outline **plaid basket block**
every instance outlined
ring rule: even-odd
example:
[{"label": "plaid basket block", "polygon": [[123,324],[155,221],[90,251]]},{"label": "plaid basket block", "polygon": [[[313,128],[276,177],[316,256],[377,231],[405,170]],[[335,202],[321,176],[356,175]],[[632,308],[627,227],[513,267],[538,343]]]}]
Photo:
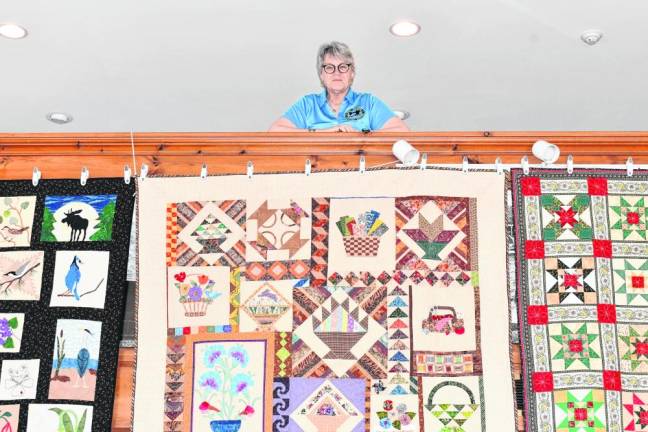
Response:
[{"label": "plaid basket block", "polygon": [[343,237],[343,241],[346,254],[349,256],[377,256],[380,243],[380,237],[355,237]]}]

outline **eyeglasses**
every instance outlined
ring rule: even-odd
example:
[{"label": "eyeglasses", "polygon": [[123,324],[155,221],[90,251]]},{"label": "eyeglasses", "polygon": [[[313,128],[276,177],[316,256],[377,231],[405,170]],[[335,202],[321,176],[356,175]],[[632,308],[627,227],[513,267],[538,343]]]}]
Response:
[{"label": "eyeglasses", "polygon": [[339,73],[346,73],[353,65],[353,63],[344,63],[337,65],[338,66],[331,64],[326,64],[322,65],[322,68],[326,74],[333,74],[336,70],[336,68]]}]

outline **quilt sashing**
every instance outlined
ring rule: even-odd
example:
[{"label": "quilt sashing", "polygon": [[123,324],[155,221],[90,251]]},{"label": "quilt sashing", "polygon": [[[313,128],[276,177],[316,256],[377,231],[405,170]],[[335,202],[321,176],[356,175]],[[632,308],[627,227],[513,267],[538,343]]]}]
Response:
[{"label": "quilt sashing", "polygon": [[126,185],[122,179],[94,179],[82,187],[77,180],[42,180],[37,187],[26,181],[0,181],[0,387],[0,429],[35,431],[55,429],[65,422],[76,431],[87,432],[110,429],[119,345],[126,296],[125,281],[134,199],[134,185]]},{"label": "quilt sashing", "polygon": [[644,210],[648,188],[646,172],[636,172],[630,178],[625,171],[601,170],[576,170],[572,175],[554,170],[536,170],[527,175],[513,169],[513,191],[515,214],[518,290],[524,377],[527,430],[532,431],[638,431],[648,429],[646,394],[648,390],[648,342],[645,323],[648,316],[645,263],[648,258]]}]

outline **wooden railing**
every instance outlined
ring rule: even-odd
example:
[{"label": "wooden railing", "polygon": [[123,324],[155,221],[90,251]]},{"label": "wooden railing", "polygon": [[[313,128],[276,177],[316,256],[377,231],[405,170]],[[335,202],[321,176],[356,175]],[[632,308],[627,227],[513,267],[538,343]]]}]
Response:
[{"label": "wooden railing", "polygon": [[[396,139],[404,138],[423,153],[427,153],[429,163],[460,163],[465,155],[472,164],[492,164],[498,156],[505,163],[518,163],[523,155],[530,155],[530,162],[535,163],[530,152],[531,146],[537,139],[545,139],[561,147],[561,164],[570,153],[577,164],[623,164],[630,155],[636,164],[648,164],[648,132],[418,132],[409,134],[391,133],[373,133],[368,135],[349,133],[135,133],[132,142],[130,133],[20,134],[0,134],[0,179],[31,179],[33,166],[41,170],[43,178],[64,178],[77,177],[84,166],[90,170],[91,177],[108,177],[121,176],[124,165],[140,167],[145,162],[149,167],[149,175],[198,175],[202,164],[207,163],[209,173],[245,173],[246,162],[253,161],[255,172],[302,171],[306,158],[311,160],[313,170],[324,169],[357,168],[359,155],[365,154],[367,167],[392,162],[391,146]],[[130,431],[132,382],[135,360],[134,350],[126,348],[120,350],[113,424],[113,431]],[[520,378],[520,357],[519,346],[513,346],[512,356],[515,380]]]},{"label": "wooden railing", "polygon": [[120,176],[123,165],[133,165],[133,147],[137,166],[146,163],[150,169],[150,174],[166,174],[197,175],[202,164],[207,163],[210,173],[243,173],[247,162],[253,160],[256,172],[302,170],[306,159],[311,159],[314,169],[352,168],[357,166],[360,153],[366,155],[367,167],[392,161],[391,145],[396,139],[405,138],[422,152],[427,153],[430,163],[459,163],[465,155],[473,163],[492,163],[499,155],[504,163],[517,163],[523,155],[530,155],[531,144],[539,139],[546,139],[560,146],[562,162],[567,154],[573,154],[576,163],[622,163],[631,155],[637,163],[648,163],[648,132],[463,132],[445,133],[417,132],[408,134],[394,133],[373,133],[368,135],[353,133],[135,133],[132,147],[129,133],[25,134],[0,134],[0,175],[4,178],[30,178],[33,166],[38,166],[45,178],[75,177],[84,165],[89,168],[92,177]]}]

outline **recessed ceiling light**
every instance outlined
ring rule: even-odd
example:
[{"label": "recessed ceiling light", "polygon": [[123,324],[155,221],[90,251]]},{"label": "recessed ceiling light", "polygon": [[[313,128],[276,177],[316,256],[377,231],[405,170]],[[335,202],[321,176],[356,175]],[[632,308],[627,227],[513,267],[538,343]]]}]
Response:
[{"label": "recessed ceiling light", "polygon": [[12,39],[19,39],[23,38],[27,36],[27,30],[22,27],[15,24],[6,23],[4,24],[0,24],[0,35]]},{"label": "recessed ceiling light", "polygon": [[389,30],[393,35],[398,36],[406,37],[415,35],[420,31],[420,27],[417,23],[410,21],[400,21],[391,25]]},{"label": "recessed ceiling light", "polygon": [[408,111],[400,110],[394,110],[394,112],[398,118],[402,119],[400,120],[405,120],[409,118],[410,117],[410,113]]},{"label": "recessed ceiling light", "polygon": [[587,44],[591,46],[596,44],[600,41],[603,36],[603,34],[600,30],[594,29],[589,29],[591,30],[587,30],[581,34],[581,40]]},{"label": "recessed ceiling light", "polygon": [[46,118],[50,121],[57,124],[65,124],[70,122],[74,119],[73,118],[72,116],[66,113],[60,112],[52,112],[47,114]]}]

